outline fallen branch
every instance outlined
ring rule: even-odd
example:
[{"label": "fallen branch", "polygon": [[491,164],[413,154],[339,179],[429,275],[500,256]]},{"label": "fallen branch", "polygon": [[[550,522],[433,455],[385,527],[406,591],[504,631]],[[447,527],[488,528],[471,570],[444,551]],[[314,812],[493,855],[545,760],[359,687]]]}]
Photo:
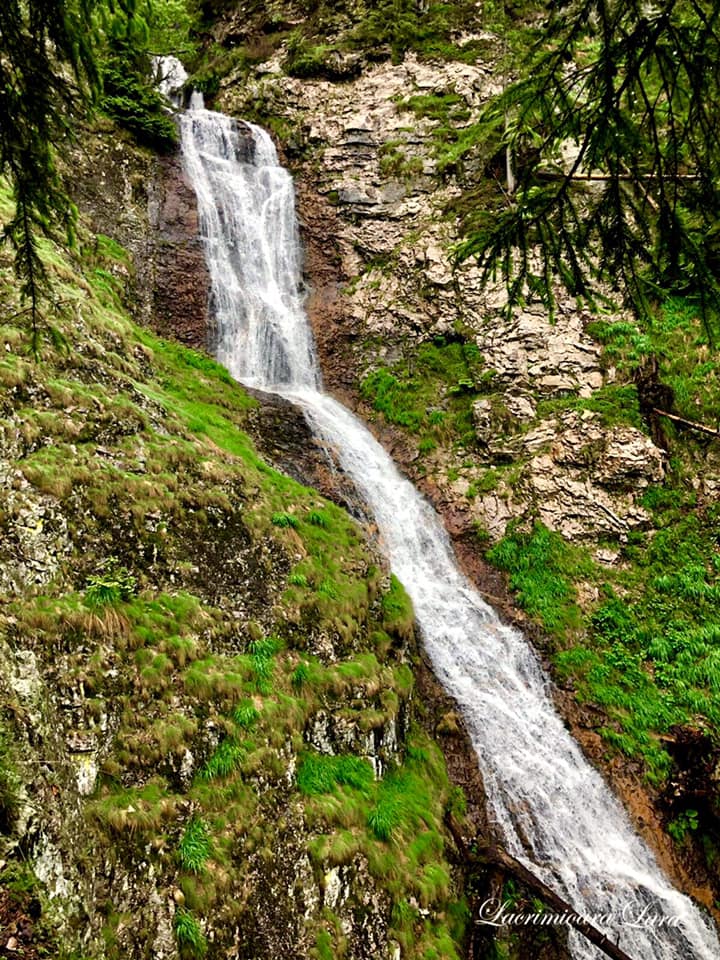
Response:
[{"label": "fallen branch", "polygon": [[690,428],[714,437],[720,437],[720,430],[711,428],[701,423],[684,418],[653,407],[653,413],[666,418]]},{"label": "fallen branch", "polygon": [[523,864],[504,850],[494,843],[474,843],[478,853],[470,850],[461,832],[459,824],[449,812],[445,819],[457,847],[463,859],[470,864],[477,861],[494,864],[519,881],[539,897],[553,910],[567,920],[567,925],[575,928],[612,960],[633,960],[596,927],[588,921],[582,918],[570,904],[557,894]]}]

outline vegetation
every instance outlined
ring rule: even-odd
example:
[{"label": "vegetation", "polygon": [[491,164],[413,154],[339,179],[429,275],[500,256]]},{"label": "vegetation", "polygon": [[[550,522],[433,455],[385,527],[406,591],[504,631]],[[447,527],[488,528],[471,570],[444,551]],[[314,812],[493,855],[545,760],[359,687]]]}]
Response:
[{"label": "vegetation", "polygon": [[180,907],[176,912],[174,920],[175,935],[182,954],[185,956],[201,958],[207,953],[207,941],[196,918],[187,910]]},{"label": "vegetation", "polygon": [[85,594],[86,603],[92,607],[97,607],[129,600],[135,591],[137,582],[135,577],[125,568],[119,565],[115,558],[111,558],[103,564],[103,572],[89,578]]},{"label": "vegetation", "polygon": [[431,342],[421,344],[416,353],[388,368],[382,367],[368,374],[361,384],[361,395],[367,401],[391,423],[405,427],[414,434],[422,433],[429,439],[451,436],[459,442],[474,445],[474,435],[471,419],[472,402],[483,387],[482,359],[475,344],[447,340],[440,337]]},{"label": "vegetation", "polygon": [[169,152],[177,145],[178,137],[174,120],[167,114],[166,103],[154,86],[148,53],[139,53],[134,45],[125,40],[111,40],[110,53],[103,67],[103,96],[101,102],[102,111],[131,133],[139,143],[160,152]]},{"label": "vegetation", "polygon": [[568,630],[578,629],[581,624],[581,612],[576,602],[575,591],[571,579],[590,575],[594,570],[581,549],[572,548],[557,534],[537,523],[530,534],[510,529],[504,538],[487,553],[488,559],[498,567],[510,573],[510,584],[517,594],[518,603],[531,614],[537,617],[549,632],[564,638]]},{"label": "vegetation", "polygon": [[602,300],[607,289],[618,292],[643,318],[663,291],[692,297],[707,324],[720,305],[716,234],[720,197],[720,145],[717,74],[706,69],[720,54],[720,27],[714,5],[706,0],[658,3],[651,9],[637,0],[623,4],[576,0],[569,6],[551,4],[549,19],[516,80],[484,111],[472,141],[492,145],[486,155],[491,168],[505,151],[512,159],[511,181],[498,186],[495,202],[474,209],[466,224],[469,236],[459,250],[459,257],[477,256],[486,279],[499,272],[506,282],[511,304],[532,295],[552,306],[557,282],[579,297]]},{"label": "vegetation", "polygon": [[[3,230],[3,239],[11,243],[15,251],[15,272],[20,282],[23,301],[28,303],[34,347],[38,343],[41,295],[47,290],[48,273],[38,249],[38,235],[50,235],[58,225],[72,239],[76,216],[57,171],[55,151],[72,132],[70,116],[85,111],[99,90],[97,13],[101,5],[97,0],[51,0],[41,3],[36,0],[23,4],[3,4],[0,14],[0,32],[4,52],[0,60],[0,89],[4,90],[0,105],[0,176],[8,176],[13,191],[14,209]],[[118,0],[119,15],[129,18],[131,4],[125,0]]]},{"label": "vegetation", "polygon": [[5,729],[0,728],[0,834],[7,834],[11,832],[18,812],[21,781],[16,767],[12,743]]},{"label": "vegetation", "polygon": [[[234,930],[247,916],[243,891],[254,889],[298,838],[294,817],[309,815],[322,842],[309,850],[321,876],[344,851],[373,851],[372,878],[392,885],[391,903],[421,898],[431,915],[398,913],[397,927],[419,957],[436,948],[453,957],[464,922],[445,918],[456,895],[443,850],[442,813],[450,792],[441,758],[432,745],[424,746],[426,760],[408,757],[381,789],[361,748],[368,734],[394,725],[413,688],[406,650],[412,635],[412,609],[400,583],[379,568],[357,523],[338,507],[267,466],[258,456],[248,431],[255,402],[210,358],[159,338],[131,323],[122,307],[124,251],[106,241],[81,244],[82,260],[75,264],[49,244],[40,250],[57,287],[77,310],[60,322],[73,327],[81,349],[69,353],[48,344],[41,364],[33,363],[19,328],[3,324],[0,375],[4,396],[14,398],[1,409],[0,436],[13,438],[13,467],[29,502],[49,503],[64,525],[55,574],[38,588],[23,588],[0,611],[0,635],[32,653],[42,677],[51,669],[60,689],[73,691],[76,724],[86,737],[111,738],[101,760],[95,791],[85,802],[86,834],[75,841],[79,858],[109,846],[129,871],[141,860],[152,865],[153,875],[177,877],[175,933],[182,955],[195,958],[209,951],[210,930]],[[344,718],[357,733],[356,749],[336,758],[317,755],[306,747],[302,735],[323,711]],[[107,914],[105,937],[110,957],[126,956],[131,927],[108,901],[97,906]],[[55,768],[32,762],[27,776],[37,796],[55,797]],[[343,827],[337,792],[358,796],[353,828]],[[386,840],[377,837],[394,801],[391,796],[409,795]],[[12,819],[14,757],[8,752],[0,761],[7,774],[6,810]],[[340,935],[329,918],[313,916],[310,938]],[[32,760],[38,750],[24,739],[27,724],[8,721],[8,735],[18,738]],[[15,294],[0,263],[0,284],[9,304]],[[394,844],[418,844],[398,865]],[[2,529],[11,521],[7,490],[0,513]]]},{"label": "vegetation", "polygon": [[[642,757],[651,780],[662,781],[670,768],[670,757],[660,738],[677,725],[690,722],[716,730],[720,721],[720,677],[716,653],[716,626],[720,605],[720,585],[716,549],[720,518],[715,510],[708,510],[701,521],[693,509],[693,499],[656,486],[646,492],[643,504],[652,511],[657,533],[651,539],[637,534],[621,551],[623,566],[603,569],[593,563],[584,548],[565,543],[560,536],[537,525],[530,534],[513,531],[488,552],[488,559],[510,573],[510,583],[521,606],[538,619],[555,642],[555,658],[560,675],[574,680],[580,700],[601,706],[608,722],[599,730],[609,745],[630,756]],[[599,589],[600,599],[590,607],[578,604],[577,585],[589,582]]]},{"label": "vegetation", "polygon": [[182,867],[186,870],[196,873],[201,872],[212,853],[212,843],[206,826],[200,818],[193,817],[188,823],[179,845],[179,857]]}]

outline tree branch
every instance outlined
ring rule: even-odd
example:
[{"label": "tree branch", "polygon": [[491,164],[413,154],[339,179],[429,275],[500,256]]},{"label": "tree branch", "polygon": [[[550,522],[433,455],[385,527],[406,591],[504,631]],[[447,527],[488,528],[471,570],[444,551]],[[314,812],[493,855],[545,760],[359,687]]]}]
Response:
[{"label": "tree branch", "polygon": [[581,917],[568,902],[557,894],[518,860],[494,843],[475,843],[478,853],[471,851],[461,832],[460,825],[449,811],[444,818],[463,860],[472,866],[474,862],[488,862],[500,867],[536,894],[551,908],[567,919],[567,923],[582,934],[612,960],[633,960],[595,926]]}]

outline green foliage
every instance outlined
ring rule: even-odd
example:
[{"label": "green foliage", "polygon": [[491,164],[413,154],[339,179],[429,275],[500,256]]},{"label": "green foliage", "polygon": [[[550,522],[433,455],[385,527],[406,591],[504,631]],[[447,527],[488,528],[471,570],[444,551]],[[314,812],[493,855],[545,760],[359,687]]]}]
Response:
[{"label": "green foliage", "polygon": [[21,781],[16,768],[14,753],[11,740],[5,729],[0,728],[0,834],[9,834],[13,826],[19,809],[19,801]]},{"label": "green foliage", "polygon": [[596,414],[603,426],[611,427],[620,424],[626,424],[642,430],[645,425],[641,415],[637,387],[633,384],[621,383],[619,384],[609,384],[594,391],[589,397],[571,396],[549,400],[540,401],[537,406],[537,417],[542,418],[554,415],[566,410],[590,411]]},{"label": "green foliage", "polygon": [[294,30],[287,43],[287,55],[285,63],[285,69],[290,76],[301,78],[323,77],[328,75],[328,55],[332,49],[328,44],[314,44],[304,36],[301,30]]},{"label": "green foliage", "polygon": [[387,177],[391,176],[405,180],[411,180],[423,173],[423,160],[419,157],[408,158],[401,148],[403,141],[397,140],[391,140],[382,144],[378,151],[381,173]]},{"label": "green foliage", "polygon": [[244,755],[244,749],[232,738],[226,738],[220,742],[217,748],[199,771],[198,776],[203,780],[211,780],[230,776],[242,762]]},{"label": "green foliage", "polygon": [[307,684],[310,679],[311,673],[309,666],[306,662],[300,662],[294,670],[291,679],[291,684],[294,690],[299,691]]},{"label": "green foliage", "polygon": [[389,841],[402,821],[403,817],[402,798],[396,790],[386,790],[381,793],[376,804],[370,811],[367,818],[367,825],[377,839],[384,841]]},{"label": "green foliage", "polygon": [[197,46],[194,38],[198,28],[195,3],[188,0],[151,0],[147,14],[149,35],[148,40],[149,49],[156,55],[173,55],[184,61],[190,61],[196,56]]},{"label": "green foliage", "polygon": [[475,48],[463,50],[450,42],[450,34],[459,27],[465,26],[476,17],[477,11],[474,4],[466,2],[446,3],[430,2],[421,6],[414,0],[374,0],[363,19],[354,31],[353,39],[356,45],[373,49],[388,47],[394,63],[400,63],[407,51],[414,50],[424,57],[435,57],[451,59],[462,59],[466,56],[472,57],[477,53]]},{"label": "green foliage", "polygon": [[[588,326],[588,332],[603,345],[606,362],[614,365],[628,377],[645,363],[657,361],[659,381],[668,388],[672,397],[670,412],[714,426],[717,422],[717,379],[720,368],[711,350],[711,346],[696,303],[690,297],[667,297],[654,309],[637,321],[612,322],[597,320]],[[672,423],[664,420],[664,428],[672,435]]]},{"label": "green foliage", "polygon": [[368,375],[362,383],[361,394],[366,399],[372,399],[374,408],[383,413],[390,422],[406,427],[416,432],[423,420],[424,412],[414,407],[414,401],[419,385],[416,381],[402,382],[387,370],[382,368]]},{"label": "green foliage", "polygon": [[480,387],[482,360],[474,343],[447,342],[444,338],[437,338],[432,342],[421,344],[415,354],[397,363],[390,369],[382,367],[370,373],[361,383],[361,395],[390,422],[404,427],[413,433],[424,433],[422,440],[427,450],[428,440],[451,437],[474,446],[474,432],[472,424],[472,403]]},{"label": "green foliage", "polygon": [[536,523],[530,533],[510,532],[486,554],[490,562],[509,573],[511,588],[517,592],[518,604],[532,615],[539,618],[547,630],[562,635],[581,626],[581,611],[577,604],[572,578],[583,572],[590,573],[591,567],[583,554],[566,543],[561,536]]},{"label": "green foliage", "polygon": [[330,528],[330,520],[326,513],[320,510],[311,510],[308,515],[308,522],[314,526],[326,529]]},{"label": "green foliage", "polygon": [[203,958],[207,952],[207,941],[196,918],[187,910],[181,907],[176,910],[174,921],[174,928],[176,939],[182,955],[197,958]]},{"label": "green foliage", "polygon": [[121,35],[111,39],[109,55],[103,67],[103,95],[101,106],[104,112],[132,134],[139,143],[161,152],[170,152],[177,146],[178,136],[174,120],[167,113],[167,104],[154,85],[149,55],[136,39]]},{"label": "green foliage", "polygon": [[188,823],[182,836],[178,850],[180,862],[184,869],[198,874],[203,871],[206,862],[212,853],[212,843],[206,826],[200,818],[194,816]]},{"label": "green foliage", "polygon": [[[3,3],[0,7],[0,35],[3,44],[0,65],[0,176],[9,176],[13,192],[14,212],[4,226],[1,239],[10,242],[15,251],[15,269],[23,301],[28,301],[33,350],[37,353],[43,322],[51,333],[56,329],[47,324],[41,312],[41,300],[50,294],[50,278],[40,253],[38,236],[53,236],[56,226],[65,232],[68,243],[73,244],[77,210],[70,203],[57,170],[55,150],[73,137],[72,118],[84,115],[100,88],[97,62],[99,39],[96,13],[107,4],[91,0],[30,0],[26,3]],[[133,6],[131,0],[110,1],[109,8],[118,10],[118,17],[127,21]]]},{"label": "green foliage", "polygon": [[318,960],[335,960],[335,954],[333,946],[333,942],[331,934],[327,930],[323,929],[317,932],[316,941],[316,947]]},{"label": "green foliage", "polygon": [[682,843],[690,832],[697,830],[699,825],[699,812],[693,809],[688,809],[668,824],[667,828],[669,833],[677,843]]},{"label": "green foliage", "polygon": [[312,753],[308,753],[303,759],[298,770],[297,783],[299,791],[307,796],[331,792],[338,785],[346,785],[359,790],[365,790],[373,781],[373,770],[368,761],[351,755],[330,756]]},{"label": "green foliage", "polygon": [[260,714],[256,706],[250,700],[245,700],[239,704],[232,712],[232,718],[234,722],[244,730],[248,730],[252,728],[259,718]]},{"label": "green foliage", "polygon": [[273,658],[280,649],[281,645],[277,638],[269,637],[251,641],[249,651],[251,655],[251,667],[258,689],[262,692],[269,692],[269,683],[273,673]]},{"label": "green foliage", "polygon": [[[483,111],[472,141],[484,145],[489,169],[498,168],[505,151],[513,158],[515,184],[498,185],[494,201],[474,211],[466,225],[469,237],[459,248],[459,258],[477,257],[485,280],[500,273],[506,283],[511,304],[536,295],[550,308],[554,306],[554,287],[559,280],[573,295],[593,301],[606,299],[603,285],[620,294],[641,318],[662,290],[693,295],[706,323],[720,308],[717,227],[720,211],[720,130],[718,73],[706,67],[720,57],[720,26],[712,0],[686,3],[666,0],[649,9],[642,0],[611,4],[596,0],[576,0],[569,6],[553,5],[541,37],[528,56],[519,77]],[[570,158],[563,148],[570,143],[574,148]]]},{"label": "green foliage", "polygon": [[607,743],[631,757],[642,757],[649,777],[661,782],[672,764],[659,736],[689,721],[715,727],[720,721],[720,631],[717,626],[720,615],[720,586],[717,553],[720,520],[717,509],[707,511],[701,519],[692,508],[694,496],[671,486],[647,488],[642,504],[653,513],[654,537],[648,538],[636,533],[623,550],[623,566],[609,570],[597,570],[594,577],[603,599],[585,616],[586,633],[576,636],[574,646],[555,655],[561,675],[573,677],[580,699],[599,705],[609,718],[601,733]]},{"label": "green foliage", "polygon": [[298,518],[291,514],[283,512],[277,512],[272,515],[271,522],[276,526],[283,528],[296,528],[299,526],[299,522]]},{"label": "green foliage", "polygon": [[88,606],[97,607],[116,604],[131,599],[135,592],[137,584],[136,578],[113,557],[103,563],[103,570],[98,574],[88,578],[85,594],[85,600]]}]

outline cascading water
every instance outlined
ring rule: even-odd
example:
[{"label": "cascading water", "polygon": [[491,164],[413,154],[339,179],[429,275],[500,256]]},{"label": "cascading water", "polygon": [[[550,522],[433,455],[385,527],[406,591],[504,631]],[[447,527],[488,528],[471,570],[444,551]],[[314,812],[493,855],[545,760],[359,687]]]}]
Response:
[{"label": "cascading water", "polygon": [[[598,926],[635,960],[718,960],[720,952],[716,931],[690,901],[671,886],[646,846],[634,832],[621,805],[586,760],[553,708],[546,677],[525,638],[502,624],[457,567],[444,528],[431,507],[399,473],[389,457],[359,420],[322,391],[312,339],[303,307],[300,253],[291,176],[279,166],[271,140],[262,129],[204,109],[197,95],[181,119],[184,164],[197,195],[200,222],[211,279],[219,359],[239,381],[287,396],[302,406],[315,433],[330,444],[375,517],[389,561],[411,596],[424,642],[439,678],[461,707],[476,750],[487,790],[490,812],[508,848],[583,915],[595,918]],[[602,954],[573,931],[570,936],[573,955],[580,960],[595,960]]]}]

